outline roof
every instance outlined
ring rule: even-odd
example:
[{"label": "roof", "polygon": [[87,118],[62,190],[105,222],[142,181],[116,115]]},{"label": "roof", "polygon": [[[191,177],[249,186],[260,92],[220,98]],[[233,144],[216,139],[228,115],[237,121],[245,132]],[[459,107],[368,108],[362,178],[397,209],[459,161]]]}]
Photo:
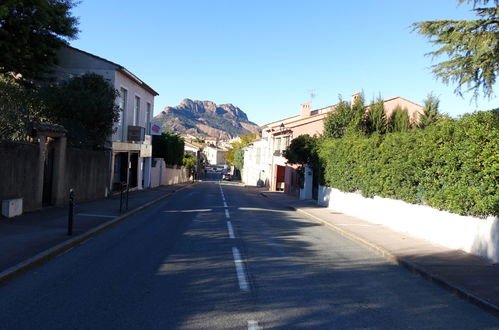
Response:
[{"label": "roof", "polygon": [[159,96],[159,93],[157,92],[139,78],[129,71],[124,67],[122,65],[115,63],[111,61],[95,55],[76,48],[68,45],[65,46],[65,47],[81,53],[86,55],[108,63],[112,65],[116,66],[117,71],[121,72],[123,74],[143,88],[155,96]]},{"label": "roof", "polygon": [[[274,126],[279,125],[282,123],[289,124],[295,123],[300,121],[317,117],[316,120],[320,120],[319,116],[323,116],[327,113],[323,112],[323,113],[314,114],[307,117],[301,117],[301,115],[297,115],[279,120],[275,121],[262,125],[262,129],[266,127],[270,129]],[[401,99],[411,103],[417,106],[422,107],[422,106],[414,102],[400,96],[396,96],[388,99],[383,100],[383,102],[387,102],[392,101],[397,99]],[[331,105],[317,109],[311,110],[311,112],[323,110],[328,108],[333,109],[338,104],[333,104],[335,105]],[[366,109],[373,104],[364,105]],[[313,120],[309,122],[313,122]]]}]

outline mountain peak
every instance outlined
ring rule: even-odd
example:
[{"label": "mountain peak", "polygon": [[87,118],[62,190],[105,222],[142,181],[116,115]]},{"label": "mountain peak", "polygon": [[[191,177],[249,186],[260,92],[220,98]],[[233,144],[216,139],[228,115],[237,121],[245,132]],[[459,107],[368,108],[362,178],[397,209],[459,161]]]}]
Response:
[{"label": "mountain peak", "polygon": [[258,131],[259,127],[255,124],[249,121],[247,115],[238,107],[230,103],[218,105],[211,101],[202,101],[186,98],[181,101],[179,105],[172,107],[169,106],[165,107],[160,115],[154,117],[154,120],[162,122],[163,129],[169,131],[181,133],[187,133],[204,137],[214,137],[222,139],[227,139],[244,134]]}]

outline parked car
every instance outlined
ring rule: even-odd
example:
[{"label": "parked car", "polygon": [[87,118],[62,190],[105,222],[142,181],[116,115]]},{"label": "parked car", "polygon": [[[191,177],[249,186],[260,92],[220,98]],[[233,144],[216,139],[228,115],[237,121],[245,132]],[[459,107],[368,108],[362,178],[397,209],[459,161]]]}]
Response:
[{"label": "parked car", "polygon": [[232,175],[229,170],[230,169],[223,169],[221,173],[222,173],[222,180],[231,181],[232,179]]}]

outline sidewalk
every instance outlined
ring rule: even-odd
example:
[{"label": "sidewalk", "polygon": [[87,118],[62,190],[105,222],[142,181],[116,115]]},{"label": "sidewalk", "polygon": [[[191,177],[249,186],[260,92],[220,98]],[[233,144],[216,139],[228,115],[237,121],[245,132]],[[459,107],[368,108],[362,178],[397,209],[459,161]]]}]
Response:
[{"label": "sidewalk", "polygon": [[169,196],[175,192],[185,188],[192,183],[186,183],[177,185],[163,186],[151,189],[129,192],[128,211],[123,208],[120,215],[120,196],[81,203],[76,198],[74,223],[72,236],[67,236],[68,220],[68,207],[47,207],[37,211],[12,218],[0,217],[0,284],[64,251],[146,207]]},{"label": "sidewalk", "polygon": [[391,261],[404,267],[443,287],[459,296],[492,312],[499,315],[499,264],[493,264],[482,258],[457,250],[450,249],[419,238],[409,236],[404,233],[394,231],[386,227],[368,222],[324,207],[318,206],[315,201],[301,201],[297,198],[283,193],[263,191],[261,195],[303,213],[328,226],[339,233],[376,251]]}]

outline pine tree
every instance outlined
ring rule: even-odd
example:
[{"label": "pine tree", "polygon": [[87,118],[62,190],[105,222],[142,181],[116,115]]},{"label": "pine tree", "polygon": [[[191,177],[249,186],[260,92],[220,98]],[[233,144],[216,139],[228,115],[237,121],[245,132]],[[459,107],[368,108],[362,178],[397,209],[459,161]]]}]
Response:
[{"label": "pine tree", "polygon": [[418,127],[423,128],[428,126],[436,122],[441,116],[439,113],[439,100],[437,97],[430,93],[424,101],[423,113],[419,115],[418,122]]},{"label": "pine tree", "polygon": [[474,20],[446,20],[426,21],[413,24],[414,30],[418,33],[426,36],[432,43],[440,48],[428,54],[437,57],[443,55],[449,59],[433,66],[433,73],[445,83],[458,83],[454,93],[462,96],[464,86],[464,92],[472,91],[475,100],[480,93],[480,88],[486,98],[493,94],[493,87],[499,71],[499,0],[458,0],[459,4],[473,2],[473,10],[478,18]]},{"label": "pine tree", "polygon": [[387,123],[384,108],[384,102],[380,97],[377,101],[372,103],[368,112],[366,122],[367,133],[373,133],[378,132],[376,133],[382,134],[386,133],[386,129]]}]

